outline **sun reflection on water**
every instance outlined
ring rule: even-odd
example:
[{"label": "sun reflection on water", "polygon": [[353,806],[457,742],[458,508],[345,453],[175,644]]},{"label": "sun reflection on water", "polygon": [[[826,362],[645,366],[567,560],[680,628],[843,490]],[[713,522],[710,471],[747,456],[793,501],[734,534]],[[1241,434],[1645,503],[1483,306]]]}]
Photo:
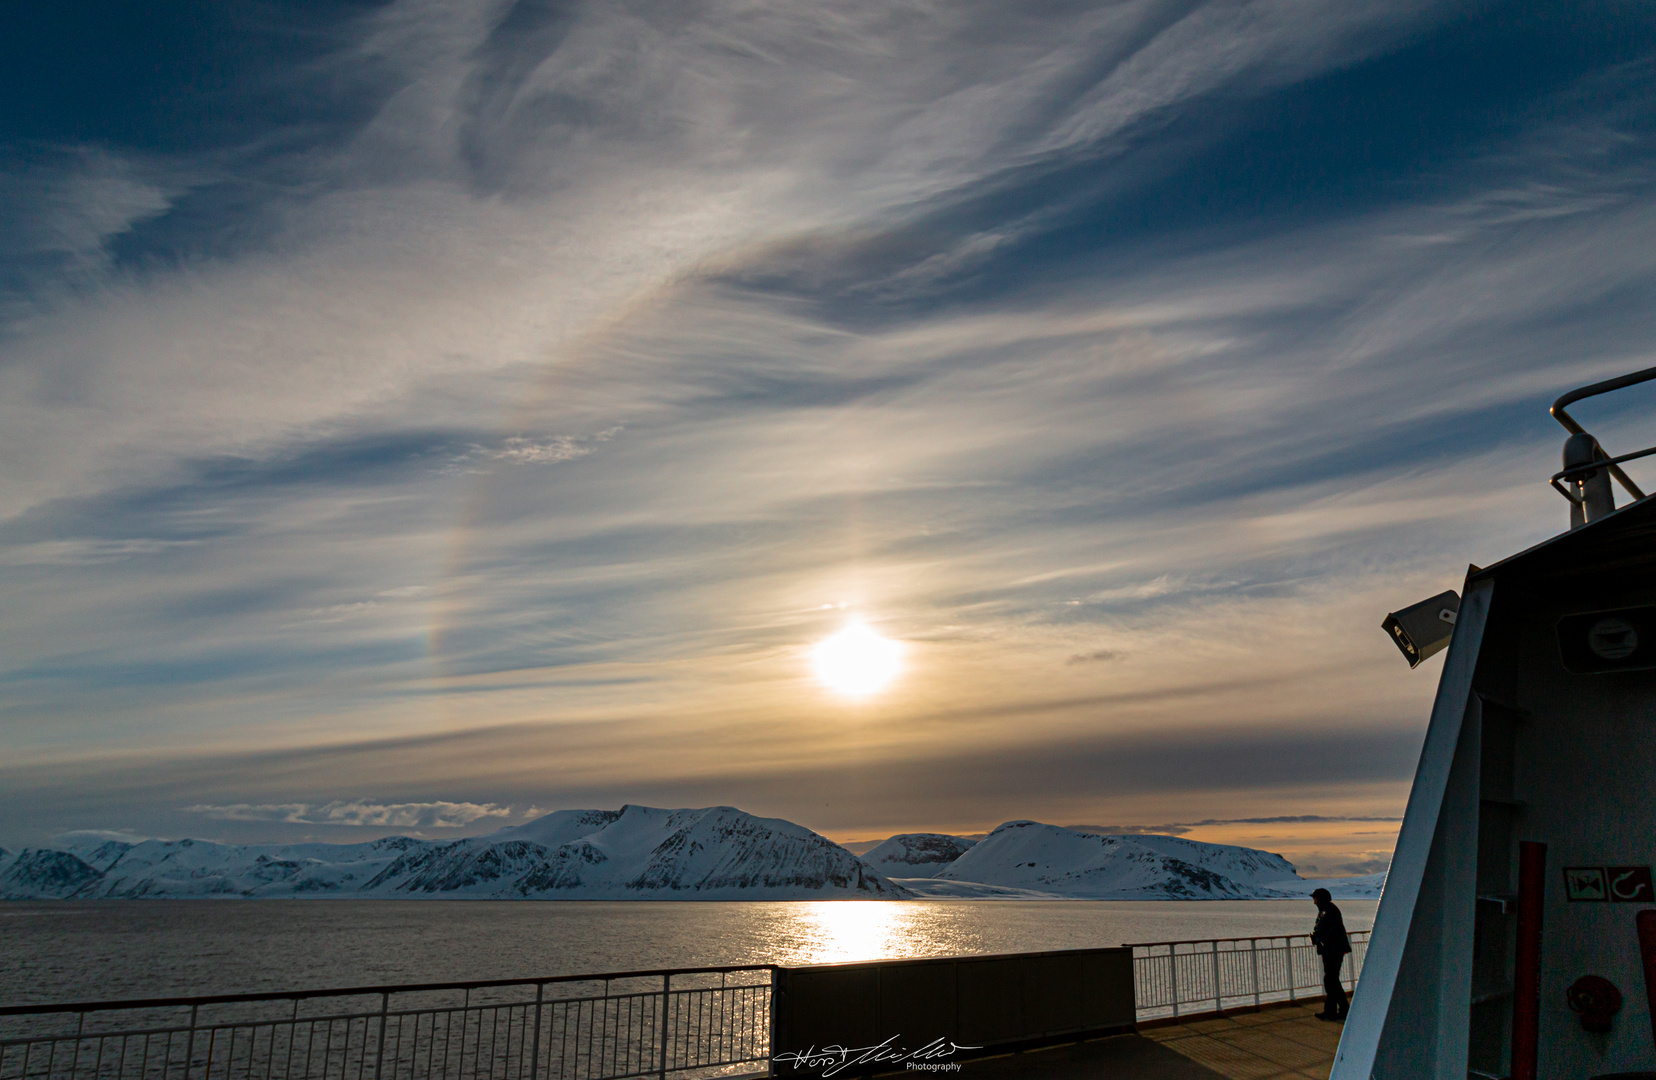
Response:
[{"label": "sun reflection on water", "polygon": [[916,934],[914,913],[907,905],[876,900],[796,903],[793,913],[792,940],[787,943],[789,955],[783,964],[815,964],[852,962],[914,955],[926,951],[925,934]]}]

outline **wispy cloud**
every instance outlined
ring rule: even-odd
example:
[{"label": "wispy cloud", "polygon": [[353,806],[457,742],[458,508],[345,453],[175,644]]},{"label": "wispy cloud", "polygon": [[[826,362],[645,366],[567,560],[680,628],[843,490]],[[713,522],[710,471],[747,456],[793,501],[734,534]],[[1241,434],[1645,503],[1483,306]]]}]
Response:
[{"label": "wispy cloud", "polygon": [[185,808],[186,812],[221,821],[254,822],[387,828],[460,828],[486,818],[511,816],[511,808],[490,803],[448,802],[376,803],[357,800],[337,800],[321,804],[301,803],[267,804],[196,805]]},{"label": "wispy cloud", "polygon": [[13,545],[0,552],[0,563],[68,566],[104,563],[139,557],[163,554],[200,543],[200,540],[130,537],[118,539],[70,539]]},{"label": "wispy cloud", "polygon": [[81,286],[93,285],[114,266],[111,244],[144,222],[165,215],[188,185],[177,169],[159,161],[135,159],[95,145],[82,145],[19,156],[0,145],[0,297],[13,293],[13,303],[0,308],[0,314],[18,317],[16,303],[55,279]]},{"label": "wispy cloud", "polygon": [[[1649,364],[1656,239],[1647,62],[1622,47],[1541,48],[1553,65],[1504,64],[1505,49],[1583,32],[1557,11],[1504,21],[1453,5],[1264,2],[1026,6],[827,3],[541,6],[400,1],[319,28],[305,57],[248,54],[242,69],[305,107],[238,98],[238,128],[161,145],[85,145],[0,159],[0,187],[30,219],[0,252],[14,304],[0,315],[0,564],[5,566],[2,757],[39,777],[0,801],[32,830],[130,820],[169,835],[211,813],[229,829],[479,827],[509,805],[729,802],[835,829],[984,828],[1007,818],[1184,822],[1395,813],[1430,686],[1403,673],[1376,627],[1380,614],[1562,527],[1562,510],[1544,484],[1558,452],[1543,406],[1562,386]],[[808,647],[853,615],[908,643],[904,680],[853,717],[809,677]],[[1321,724],[1341,731],[1342,793],[1293,744]],[[1595,406],[1594,431],[1632,447],[1642,412]],[[91,805],[89,774],[127,778],[111,788],[153,820]],[[208,792],[156,759],[215,762],[225,780]],[[395,775],[412,787],[363,789],[361,775]]]},{"label": "wispy cloud", "polygon": [[509,436],[490,446],[473,443],[450,460],[445,467],[446,472],[461,474],[475,474],[491,463],[514,465],[548,465],[575,460],[595,452],[600,444],[613,438],[624,429],[618,425],[587,437],[566,435],[541,438],[519,435]]},{"label": "wispy cloud", "polygon": [[1301,856],[1296,867],[1302,876],[1314,877],[1318,876],[1339,877],[1371,874],[1389,870],[1392,860],[1392,852],[1388,850],[1360,852],[1356,857],[1344,856],[1339,853],[1313,853],[1309,857]]},{"label": "wispy cloud", "polygon": [[55,842],[64,846],[78,845],[86,841],[114,841],[135,844],[143,842],[151,837],[126,830],[116,829],[81,829],[64,832],[55,838]]},{"label": "wispy cloud", "polygon": [[1067,827],[1074,831],[1110,835],[1120,834],[1183,835],[1199,828],[1221,825],[1259,825],[1344,823],[1401,822],[1402,818],[1397,816],[1339,816],[1317,815],[1284,815],[1269,817],[1219,819],[1161,824],[1109,825],[1073,825]]}]

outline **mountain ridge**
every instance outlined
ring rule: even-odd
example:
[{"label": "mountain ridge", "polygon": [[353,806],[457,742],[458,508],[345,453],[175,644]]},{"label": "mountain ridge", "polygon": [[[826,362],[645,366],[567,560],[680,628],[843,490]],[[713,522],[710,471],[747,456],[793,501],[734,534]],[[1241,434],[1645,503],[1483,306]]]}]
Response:
[{"label": "mountain ridge", "polygon": [[560,811],[480,837],[440,842],[397,836],[356,844],[227,845],[193,839],[89,842],[67,850],[28,849],[0,863],[0,899],[131,899],[173,897],[356,897],[532,899],[899,899],[913,895],[823,836],[783,819],[758,818],[732,807],[668,810],[628,805],[618,810]]},{"label": "mountain ridge", "polygon": [[979,839],[934,833],[897,834],[859,857],[804,826],[778,818],[761,818],[729,806],[671,810],[627,804],[616,810],[562,810],[481,836],[447,842],[394,835],[352,845],[319,843],[232,845],[192,839],[129,842],[92,836],[57,848],[0,849],[0,899],[346,897],[379,898],[765,900],[812,899],[1299,899],[1320,884],[1344,899],[1377,897],[1386,875],[1307,881],[1280,854],[1159,835],[1105,836],[1024,820],[1007,821]]},{"label": "mountain ridge", "polygon": [[934,898],[1167,900],[1180,899],[1300,899],[1317,887],[1326,887],[1340,899],[1377,898],[1384,884],[1385,873],[1345,879],[1303,879],[1285,857],[1261,850],[1154,834],[1107,835],[1081,832],[1027,820],[1005,822],[930,877],[893,875],[901,884],[920,895]]}]

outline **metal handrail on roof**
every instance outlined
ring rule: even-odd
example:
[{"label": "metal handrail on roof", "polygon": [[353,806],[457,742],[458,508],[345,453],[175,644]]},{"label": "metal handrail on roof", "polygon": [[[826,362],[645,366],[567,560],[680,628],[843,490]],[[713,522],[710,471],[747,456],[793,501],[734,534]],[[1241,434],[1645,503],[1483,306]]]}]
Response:
[{"label": "metal handrail on roof", "polygon": [[[1572,390],[1559,397],[1552,405],[1549,412],[1570,434],[1589,434],[1567,411],[1566,407],[1578,401],[1656,379],[1656,366]],[[1645,494],[1638,486],[1618,465],[1623,462],[1656,454],[1656,446],[1629,454],[1606,458],[1562,470],[1550,478],[1551,485],[1573,502],[1579,501],[1577,496],[1559,482],[1565,478],[1578,479],[1580,475],[1590,473],[1603,466],[1636,501],[1645,498]]]}]

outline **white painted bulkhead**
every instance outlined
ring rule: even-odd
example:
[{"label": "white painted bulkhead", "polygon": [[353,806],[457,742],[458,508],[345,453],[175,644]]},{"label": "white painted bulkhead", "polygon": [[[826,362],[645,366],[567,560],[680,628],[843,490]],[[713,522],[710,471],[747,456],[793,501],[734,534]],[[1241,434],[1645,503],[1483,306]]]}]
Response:
[{"label": "white painted bulkhead", "polygon": [[[1477,715],[1472,683],[1488,612],[1491,587],[1486,585],[1465,595],[1440,682],[1409,803],[1330,1080],[1406,1077],[1465,1080],[1473,907],[1470,873],[1475,863],[1477,816]],[[1470,829],[1463,815],[1469,804],[1472,814]]]},{"label": "white painted bulkhead", "polygon": [[[1624,552],[1575,569],[1568,561],[1517,558],[1470,577],[1453,640],[1448,651],[1398,845],[1330,1080],[1392,1080],[1509,1075],[1515,921],[1509,903],[1517,887],[1517,844],[1524,840],[1547,844],[1540,976],[1539,1077],[1575,1078],[1656,1068],[1656,1052],[1634,917],[1656,902],[1573,902],[1565,897],[1565,867],[1656,866],[1656,671],[1571,674],[1560,657],[1560,617],[1656,603],[1651,570],[1656,548],[1645,539],[1645,566],[1632,570]],[[1609,979],[1624,1000],[1608,1033],[1587,1032],[1566,1001],[1569,986],[1585,974]]]}]

